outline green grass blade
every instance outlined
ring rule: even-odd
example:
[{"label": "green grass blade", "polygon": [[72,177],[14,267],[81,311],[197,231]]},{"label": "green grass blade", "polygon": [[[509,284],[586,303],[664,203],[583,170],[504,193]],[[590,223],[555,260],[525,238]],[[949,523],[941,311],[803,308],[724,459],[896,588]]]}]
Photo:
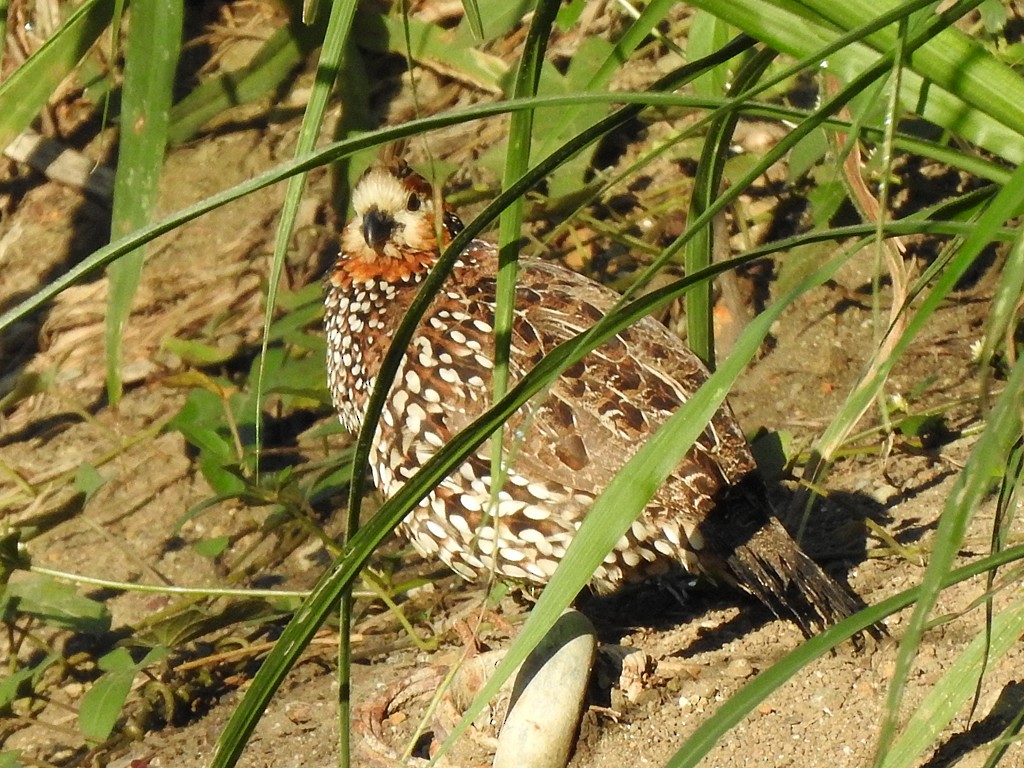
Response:
[{"label": "green grass blade", "polygon": [[[181,43],[183,10],[181,2],[141,3],[133,9],[132,22],[126,50],[118,162],[114,190],[111,231],[115,239],[141,227],[149,221],[156,201],[166,145],[171,101]],[[141,248],[108,267],[110,289],[108,294],[105,333],[108,400],[114,405],[119,402],[123,390],[121,375],[123,334],[141,275],[145,252]]]},{"label": "green grass blade", "polygon": [[7,147],[19,133],[30,125],[60,83],[73,69],[96,41],[111,21],[115,4],[112,0],[90,0],[76,9],[53,35],[21,66],[0,85],[0,147]]},{"label": "green grass blade", "polygon": [[[666,768],[694,768],[700,764],[721,737],[748,715],[763,701],[800,670],[857,633],[881,621],[886,617],[914,603],[920,597],[921,587],[915,587],[873,605],[808,640],[767,669],[725,702],[713,716],[700,725],[676,754],[666,763]],[[1019,546],[990,556],[945,575],[942,581],[943,588],[974,578],[1000,566],[1024,559],[1024,546]]]},{"label": "green grass blade", "polygon": [[463,6],[466,18],[474,36],[478,40],[484,39],[484,29],[480,9],[476,0],[463,0]]},{"label": "green grass blade", "polygon": [[[522,197],[517,197],[499,216],[499,269],[497,277],[497,307],[495,315],[496,347],[494,378],[494,399],[498,399],[506,393],[508,381],[509,348],[515,300],[515,281],[519,251],[518,243],[521,236],[524,202]],[[547,41],[559,7],[558,0],[540,0],[534,12],[513,87],[513,98],[526,98],[536,95],[544,60]],[[510,115],[509,140],[506,155],[502,185],[506,188],[523,176],[529,166],[534,120],[534,110],[523,110]],[[494,455],[501,456],[499,443]]]},{"label": "green grass blade", "polygon": [[324,39],[324,21],[321,17],[311,25],[301,24],[293,20],[286,26],[274,31],[250,62],[238,69],[204,81],[172,108],[168,139],[171,144],[185,142],[194,136],[203,126],[233,107],[253,102],[276,89],[290,77],[297,67]]},{"label": "green grass blade", "polygon": [[[717,17],[705,11],[698,11],[693,18],[687,38],[686,49],[687,57],[700,58],[711,53],[730,39],[732,32],[727,24]],[[729,66],[721,65],[703,74],[694,80],[693,87],[695,95],[710,97],[716,97],[726,94],[730,89],[731,72]]]},{"label": "green grass blade", "polygon": [[994,615],[990,637],[983,633],[974,639],[953,663],[937,684],[933,686],[907,725],[901,737],[886,749],[880,768],[907,768],[916,764],[923,752],[934,745],[941,732],[946,728],[959,709],[970,699],[980,681],[982,670],[1006,654],[1024,631],[1024,600],[1018,602]]},{"label": "green grass blade", "polygon": [[[336,75],[340,70],[356,9],[356,0],[341,0],[330,5],[330,12],[313,86],[300,129],[295,154],[300,157],[312,151],[320,134]],[[264,316],[264,329],[256,388],[256,444],[260,446],[262,427],[261,409],[270,328],[275,314],[279,286],[307,175],[300,172],[288,180],[276,235]],[[351,591],[347,590],[343,593],[340,605],[340,636],[338,653],[339,705],[339,748],[341,764],[347,766],[350,760],[350,711],[349,707],[350,669],[350,645]],[[349,519],[346,535],[354,534],[358,521]],[[305,33],[316,31],[312,26]]]},{"label": "green grass blade", "polygon": [[[496,289],[496,303],[494,323],[495,348],[493,378],[493,402],[498,401],[507,392],[519,251],[519,244],[522,228],[524,201],[521,195],[513,200],[499,217],[499,261]],[[540,0],[534,12],[513,86],[513,98],[526,98],[536,95],[548,39],[560,5],[559,0]],[[510,115],[509,137],[502,184],[507,187],[524,175],[529,166],[534,120],[533,110],[524,110]],[[491,475],[495,480],[492,491],[494,503],[504,482],[503,449],[503,431],[499,430],[493,435],[491,449],[492,458]]]},{"label": "green grass blade", "polygon": [[[722,176],[739,116],[736,111],[728,111],[711,121],[700,157],[687,219],[692,222],[700,220],[701,216],[713,203],[721,186]],[[714,336],[712,286],[710,282],[701,288],[690,293],[686,302],[687,342],[693,352],[713,371],[716,366]],[[715,258],[715,243],[713,222],[709,221],[695,229],[683,252],[686,273],[691,274],[708,267]],[[726,86],[720,94],[727,95],[727,91],[739,96],[757,81],[776,56],[773,50],[759,52],[748,58],[737,74],[731,89]],[[715,82],[704,81],[704,89],[709,90]],[[701,77],[721,71],[720,67]]]},{"label": "green grass blade", "polygon": [[[909,59],[911,70],[903,78],[902,103],[911,110],[919,110],[924,117],[1015,163],[1024,162],[1024,146],[1018,138],[1024,131],[1024,79],[971,41],[964,42],[962,33],[950,30],[955,37],[944,37],[941,44],[937,34],[940,28],[947,28],[976,2],[958,4],[930,18],[921,32],[929,39],[913,48],[921,48]],[[739,0],[727,4],[706,0],[696,0],[694,5],[717,15],[743,31],[775,48],[798,58],[806,56],[832,42],[846,29],[835,19],[825,19],[805,7],[787,3],[758,0]],[[851,81],[878,62],[878,53],[866,44],[848,44],[829,57],[828,66],[844,80]],[[934,72],[918,63],[926,60],[931,66],[937,58],[943,63]],[[873,18],[881,15],[873,4],[874,11],[857,18]],[[1001,105],[993,115],[984,105],[990,103]],[[840,4],[827,3],[833,9]],[[838,32],[831,24],[840,24]]]},{"label": "green grass blade", "polygon": [[981,352],[978,361],[981,366],[982,376],[981,388],[983,396],[986,396],[991,377],[992,363],[1000,346],[1004,348],[1009,357],[1013,355],[1015,342],[1013,336],[1015,322],[1022,297],[1024,293],[1024,231],[1021,232],[1009,253],[1001,271],[1000,277],[986,322]]},{"label": "green grass blade", "polygon": [[984,497],[992,490],[995,480],[1004,472],[1009,454],[1021,435],[1021,414],[1024,410],[1024,361],[1019,359],[992,411],[984,432],[974,448],[966,465],[959,475],[945,505],[934,540],[935,544],[921,586],[921,594],[904,633],[886,701],[886,712],[880,730],[875,765],[882,766],[885,756],[884,752],[892,742],[910,670],[945,578],[957,557],[967,526]]}]

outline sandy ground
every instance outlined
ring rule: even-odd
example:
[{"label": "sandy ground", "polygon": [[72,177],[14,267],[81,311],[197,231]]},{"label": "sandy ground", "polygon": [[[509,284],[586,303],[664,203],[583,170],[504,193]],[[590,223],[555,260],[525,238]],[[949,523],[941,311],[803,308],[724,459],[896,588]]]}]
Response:
[{"label": "sandy ground", "polygon": [[[192,449],[177,431],[159,429],[184,403],[186,362],[166,349],[167,337],[208,339],[238,352],[238,361],[207,372],[239,376],[258,348],[267,260],[282,192],[277,188],[248,197],[160,239],[152,247],[126,342],[127,395],[115,409],[103,398],[103,277],[79,284],[0,341],[2,394],[30,372],[46,379],[39,392],[0,413],[0,495],[5,524],[30,529],[29,552],[37,565],[112,579],[182,585],[269,582],[280,588],[307,589],[328,559],[324,547],[269,528],[266,508],[225,501],[178,529],[183,514],[212,494]],[[945,498],[976,440],[978,376],[969,360],[989,305],[990,279],[984,274],[945,305],[895,373],[889,392],[915,396],[914,406],[966,401],[948,412],[955,434],[926,450],[899,436],[882,452],[856,451],[836,464],[808,532],[807,547],[867,602],[876,602],[919,582]],[[802,642],[796,626],[773,618],[742,594],[697,589],[684,604],[653,590],[629,606],[591,606],[601,641],[639,651],[640,671],[629,686],[607,667],[596,677],[571,766],[662,765],[723,701]],[[53,674],[43,699],[19,701],[0,726],[1,745],[43,765],[194,766],[207,765],[214,743],[253,672],[252,658],[218,665],[215,654],[237,640],[239,645],[270,640],[280,623],[224,624],[219,633],[182,644],[176,663],[212,658],[191,677],[172,674],[173,685],[188,689],[171,723],[130,717],[117,729],[136,738],[86,752],[76,728],[75,709],[97,671],[90,663]],[[705,766],[864,766],[870,763],[901,633],[909,613],[888,619],[889,640],[859,651],[848,644],[804,669],[715,744]],[[740,380],[730,400],[749,435],[761,427],[784,431],[801,447],[822,430],[858,376],[875,344],[869,293],[871,263],[865,256],[788,311],[774,330],[773,342]],[[22,175],[12,182],[0,235],[1,309],[5,309],[103,243],[104,207],[50,181]],[[360,600],[353,688],[358,707],[459,656],[457,618],[476,615],[487,595],[443,573],[430,586],[402,599],[405,613],[438,647],[418,650],[379,600]],[[328,628],[292,673],[266,713],[242,761],[244,766],[327,766],[337,759],[335,633]],[[212,134],[171,152],[160,209],[168,212],[288,159],[296,126],[292,121]],[[966,705],[918,764],[925,766],[980,766],[1009,717],[1024,704],[1022,651],[1016,647],[987,671],[972,718]],[[929,631],[906,690],[904,722],[983,626],[984,613],[972,605],[986,587],[976,580],[944,592],[937,612],[954,617]],[[401,751],[426,709],[423,696],[395,707],[375,745],[356,735],[357,765],[394,764],[386,750]],[[346,437],[310,438],[312,428],[332,419],[321,408],[291,421],[289,447],[306,461],[342,450]],[[91,591],[108,606],[118,631],[172,605],[170,597]],[[512,595],[501,599],[482,636],[488,645],[504,646],[530,604]],[[88,639],[37,626],[45,642],[69,655],[78,649],[96,658],[112,648],[118,633]],[[965,560],[988,550],[995,499],[978,509],[962,554]],[[288,265],[292,285],[316,281],[323,255],[308,242]],[[232,536],[233,552],[252,550],[251,560],[203,557],[191,545],[218,535]],[[381,558],[382,567],[416,575],[436,573],[393,542]],[[72,482],[81,465],[95,466],[106,482],[85,502]],[[488,765],[487,750],[468,740],[449,758],[451,766]],[[337,534],[337,497],[320,501],[317,522]],[[327,179],[320,173],[311,180],[310,199],[327,199]],[[904,547],[898,552],[868,532],[866,518]],[[1024,751],[1016,743],[1003,765],[1024,765]],[[762,277],[758,289],[770,296],[776,283]],[[782,482],[777,501],[784,506],[792,491]],[[305,222],[321,237],[311,205]],[[456,143],[442,134],[438,152]],[[22,646],[21,661],[39,650]]]}]

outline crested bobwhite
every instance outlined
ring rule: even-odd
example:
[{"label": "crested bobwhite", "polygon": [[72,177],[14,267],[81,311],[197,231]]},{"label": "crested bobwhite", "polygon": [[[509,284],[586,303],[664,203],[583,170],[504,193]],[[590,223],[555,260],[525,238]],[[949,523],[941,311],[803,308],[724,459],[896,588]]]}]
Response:
[{"label": "crested bobwhite", "polygon": [[[680,340],[647,317],[572,366],[506,424],[504,444],[509,471],[495,509],[491,508],[490,443],[486,443],[409,514],[400,528],[424,557],[438,557],[467,580],[492,571],[508,579],[543,584],[550,578],[591,503],[634,452],[708,378],[708,371]],[[854,599],[810,560],[768,510],[749,448],[728,406],[723,404],[698,441],[593,576],[592,586],[598,593],[681,568],[730,581],[752,593],[777,612],[789,613],[805,629],[845,617],[855,607]],[[430,184],[401,162],[373,166],[355,186],[352,201],[355,214],[340,236],[340,255],[327,280],[326,315],[329,385],[343,425],[354,433],[359,428],[383,356],[422,280],[440,255],[438,232],[446,245],[463,226],[450,210],[437,211]],[[373,480],[386,497],[394,494],[419,467],[491,404],[497,247],[477,239],[469,245],[420,323],[392,387],[377,427],[370,460]],[[513,382],[534,366],[547,351],[591,326],[617,302],[614,292],[559,265],[524,258],[520,263],[509,369]]]}]

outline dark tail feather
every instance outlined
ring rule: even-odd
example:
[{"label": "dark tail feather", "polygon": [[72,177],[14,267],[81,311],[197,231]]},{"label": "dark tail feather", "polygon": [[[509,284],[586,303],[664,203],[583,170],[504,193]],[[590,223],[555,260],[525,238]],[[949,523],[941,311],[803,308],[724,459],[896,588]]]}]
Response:
[{"label": "dark tail feather", "polygon": [[853,614],[861,607],[853,597],[803,552],[777,519],[771,517],[768,522],[724,558],[731,574],[741,587],[755,596],[780,617],[795,619],[805,634],[809,636],[817,629],[834,624]]},{"label": "dark tail feather", "polygon": [[[794,619],[808,638],[822,628],[844,620],[864,606],[848,589],[838,583],[805,553],[771,512],[766,489],[757,473],[751,473],[727,491],[715,511],[701,525],[705,540],[713,544],[718,566],[725,577],[756,597],[781,618]],[[872,637],[879,639],[886,633],[878,626],[866,630]]]}]

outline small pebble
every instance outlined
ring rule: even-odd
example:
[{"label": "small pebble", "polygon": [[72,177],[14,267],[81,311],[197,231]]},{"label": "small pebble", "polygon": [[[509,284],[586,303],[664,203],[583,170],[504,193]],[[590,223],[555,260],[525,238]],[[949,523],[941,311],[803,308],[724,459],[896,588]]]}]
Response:
[{"label": "small pebble", "polygon": [[725,670],[726,675],[735,679],[746,679],[754,675],[754,669],[750,662],[745,658],[740,657],[730,661]]},{"label": "small pebble", "polygon": [[887,506],[900,495],[900,490],[889,484],[881,484],[871,490],[870,495],[876,502],[884,506]]}]

